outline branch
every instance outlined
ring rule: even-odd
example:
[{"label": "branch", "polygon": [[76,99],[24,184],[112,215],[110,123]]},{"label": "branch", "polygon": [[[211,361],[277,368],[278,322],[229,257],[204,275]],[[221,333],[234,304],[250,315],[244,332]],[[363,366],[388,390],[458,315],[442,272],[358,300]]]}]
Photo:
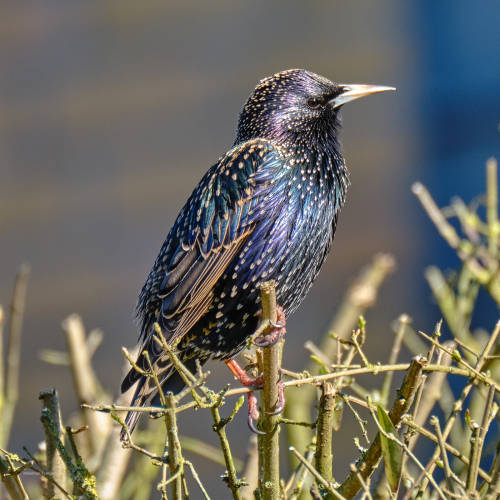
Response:
[{"label": "branch", "polygon": [[[421,378],[422,370],[426,362],[425,358],[421,356],[416,356],[412,361],[404,379],[396,399],[389,413],[389,417],[396,428],[399,424],[403,415],[410,407],[412,400]],[[377,435],[367,451],[357,463],[357,471],[363,479],[369,478],[379,463],[381,455],[380,433],[377,433]],[[347,498],[353,498],[362,487],[356,473],[351,472],[341,485],[338,490],[341,494]]]},{"label": "branch", "polygon": [[[428,430],[414,422],[411,416],[403,416],[402,423],[406,425],[414,431],[430,440],[435,444],[439,444],[439,440],[437,436]],[[462,462],[464,465],[469,466],[470,462],[468,458],[457,449],[447,442],[444,442],[444,444],[446,451],[450,453]],[[493,482],[491,476],[479,467],[478,472],[479,476],[487,482],[489,483]],[[412,449],[409,447],[410,451]]]},{"label": "branch", "polygon": [[172,482],[172,498],[175,500],[182,500],[182,489],[183,461],[181,451],[181,447],[178,436],[178,431],[175,412],[175,399],[172,393],[170,391],[166,396],[166,404],[167,408],[166,413],[166,420],[168,440],[168,452],[169,466]]},{"label": "branch", "polygon": [[478,475],[479,466],[480,468],[481,455],[485,436],[489,427],[492,410],[493,400],[495,393],[494,387],[490,387],[489,390],[481,424],[474,423],[470,440],[471,444],[469,460],[471,461],[468,470],[466,487],[467,489],[467,494],[471,495],[475,494]]},{"label": "branch", "polygon": [[[112,428],[107,440],[102,460],[98,471],[96,472],[99,496],[103,500],[110,500],[118,498],[118,492],[126,471],[131,455],[131,449],[123,447],[120,439],[121,425],[115,424]],[[118,399],[119,402],[125,399],[123,394]]]},{"label": "branch", "polygon": [[486,164],[487,176],[487,212],[486,210],[488,229],[488,250],[492,258],[496,258],[498,251],[498,238],[500,234],[500,225],[498,219],[498,186],[497,163],[494,158],[489,158]]},{"label": "branch", "polygon": [[[446,424],[442,432],[444,441],[446,441],[454,425],[456,420],[462,409],[465,400],[474,386],[474,378],[472,375],[462,390],[459,398],[454,402],[453,407],[447,419]],[[500,320],[496,325],[484,348],[481,352],[474,367],[475,371],[481,371],[487,363],[489,354],[495,345],[500,334]],[[436,465],[436,461],[440,454],[440,448],[437,446],[432,457],[429,462],[428,469],[428,474],[432,475]],[[419,495],[421,496],[427,487],[428,483],[427,477],[419,484]],[[491,380],[485,383],[494,387],[497,392],[499,387]],[[449,349],[444,349],[444,352],[449,352]],[[438,345],[439,348],[443,347]]]},{"label": "branch", "polygon": [[[264,385],[262,393],[262,402],[259,421],[259,427],[266,433],[258,436],[259,460],[259,491],[263,500],[278,500],[280,496],[279,444],[280,418],[274,411],[279,398],[279,389],[281,361],[284,340],[281,339],[273,345],[263,349],[263,367]],[[277,323],[277,311],[275,289],[275,283],[272,281],[261,284],[262,315],[262,322]]]},{"label": "branch", "polygon": [[238,480],[234,461],[226,434],[225,427],[234,417],[245,401],[243,395],[237,402],[233,411],[228,419],[221,419],[218,406],[214,405],[211,410],[214,423],[213,430],[217,433],[223,454],[227,472],[227,483],[232,493],[233,499],[238,500],[242,500],[242,496],[240,489],[243,484],[242,481]]},{"label": "branch", "polygon": [[[316,439],[315,463],[315,468],[324,479],[329,483],[333,483],[332,468],[332,441],[334,413],[335,409],[336,392],[331,383],[326,382],[322,386],[322,392],[319,403],[318,410],[318,417]],[[321,490],[323,485],[319,482],[318,486]],[[325,495],[327,499],[332,498],[331,495]]]},{"label": "branch", "polygon": [[[402,314],[398,319],[399,325],[396,332],[396,336],[392,347],[388,362],[388,364],[395,364],[397,360],[401,347],[403,338],[407,331],[407,327],[411,320],[408,315]],[[384,379],[381,391],[381,402],[385,408],[388,404],[393,375],[394,372],[388,372]]]},{"label": "branch", "polygon": [[81,405],[85,403],[95,403],[97,395],[97,379],[92,367],[87,343],[85,337],[85,330],[80,316],[73,314],[65,319],[61,324],[65,334],[71,365],[71,370],[76,394],[81,407],[82,417],[85,424],[89,426],[90,431],[87,436],[89,449],[90,454],[99,454],[102,450],[110,431],[110,421],[106,418],[103,419],[99,414],[89,411]]},{"label": "branch", "polygon": [[19,383],[19,376],[21,337],[26,295],[28,281],[30,270],[29,265],[23,264],[20,268],[17,274],[11,303],[9,332],[7,348],[6,367],[3,400],[3,413],[0,417],[2,421],[2,427],[0,431],[0,447],[5,447],[8,443],[15,407],[18,399]]},{"label": "branch", "polygon": [[50,433],[60,455],[66,466],[78,494],[84,499],[90,500],[97,499],[96,484],[95,478],[86,468],[81,457],[76,448],[70,426],[66,428],[66,433],[70,442],[75,460],[75,464],[61,439],[57,429],[57,426],[50,411],[43,407],[40,418],[43,425]]},{"label": "branch", "polygon": [[29,500],[29,497],[20,479],[19,474],[9,457],[0,455],[0,477],[9,495],[11,500]]},{"label": "branch", "polygon": [[[46,467],[51,476],[62,488],[66,489],[66,469],[65,464],[57,449],[57,439],[62,440],[63,432],[59,402],[57,392],[54,388],[44,390],[40,391],[39,398],[42,402],[42,413],[46,413],[48,417],[54,424],[53,429],[55,431],[54,435],[48,424],[48,420],[43,421],[45,433],[46,453]],[[48,482],[47,487],[49,498],[60,499],[67,497],[62,492],[56,489],[54,483]]]},{"label": "branch", "polygon": [[335,490],[333,484],[326,481],[318,471],[293,447],[290,447],[289,450],[296,456],[299,461],[314,477],[324,488],[333,497],[342,500],[346,500],[339,492]]}]

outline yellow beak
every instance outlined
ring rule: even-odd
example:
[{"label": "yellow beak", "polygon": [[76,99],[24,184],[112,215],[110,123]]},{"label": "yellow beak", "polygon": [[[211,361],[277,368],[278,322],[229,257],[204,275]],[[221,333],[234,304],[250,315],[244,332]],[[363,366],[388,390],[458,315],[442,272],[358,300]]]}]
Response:
[{"label": "yellow beak", "polygon": [[390,91],[395,91],[396,87],[360,84],[338,84],[343,89],[341,94],[329,101],[333,108],[336,108],[354,100],[376,93]]}]

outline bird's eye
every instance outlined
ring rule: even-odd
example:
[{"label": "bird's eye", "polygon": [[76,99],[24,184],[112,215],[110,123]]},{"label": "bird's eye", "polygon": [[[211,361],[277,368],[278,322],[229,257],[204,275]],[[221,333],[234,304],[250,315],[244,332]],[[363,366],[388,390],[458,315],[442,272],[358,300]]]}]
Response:
[{"label": "bird's eye", "polygon": [[320,108],[324,104],[323,99],[319,98],[310,98],[307,100],[307,104],[310,109],[314,109],[315,110]]}]

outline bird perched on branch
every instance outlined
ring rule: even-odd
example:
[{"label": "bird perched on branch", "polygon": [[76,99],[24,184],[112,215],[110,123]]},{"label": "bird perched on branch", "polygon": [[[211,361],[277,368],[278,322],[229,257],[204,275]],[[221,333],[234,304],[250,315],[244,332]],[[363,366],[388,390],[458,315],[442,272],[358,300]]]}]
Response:
[{"label": "bird perched on branch", "polygon": [[[305,297],[330,250],[340,209],[344,203],[349,180],[338,137],[341,105],[367,95],[395,89],[388,87],[368,85],[336,84],[321,76],[302,69],[293,69],[278,73],[261,81],[248,98],[240,114],[234,145],[205,174],[180,212],[163,245],[139,296],[137,309],[142,345],[136,364],[143,369],[148,368],[143,351],[147,352],[160,380],[164,392],[181,390],[184,383],[155,339],[154,322],[158,323],[169,345],[175,346],[177,355],[189,369],[194,370],[197,359],[201,364],[210,358],[224,360],[236,376],[248,384],[254,384],[233,359],[258,327],[260,310],[259,283],[274,279],[280,315],[274,338],[259,339],[263,346],[284,333],[284,318],[295,310]],[[122,392],[137,384],[132,404],[138,406],[159,404],[158,390],[153,381],[132,368],[122,383]],[[125,422],[132,431],[139,413],[130,411]],[[255,417],[255,408],[250,408],[250,415]]]}]

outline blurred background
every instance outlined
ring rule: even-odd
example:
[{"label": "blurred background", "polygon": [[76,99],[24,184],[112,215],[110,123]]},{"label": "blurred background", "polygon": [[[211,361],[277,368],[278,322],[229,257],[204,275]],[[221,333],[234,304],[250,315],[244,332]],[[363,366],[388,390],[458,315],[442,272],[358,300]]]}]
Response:
[{"label": "blurred background", "polygon": [[[467,201],[485,190],[484,162],[490,156],[500,156],[500,29],[500,2],[482,1],[480,10],[467,1],[439,2],[359,1],[341,2],[187,1],[25,2],[2,0],[0,24],[0,303],[8,305],[16,271],[22,261],[32,265],[23,336],[22,392],[10,447],[15,452],[24,444],[34,450],[43,433],[38,421],[38,391],[48,386],[58,387],[66,416],[76,407],[67,369],[43,364],[37,354],[41,348],[65,349],[60,323],[69,313],[81,313],[87,328],[101,327],[106,336],[94,359],[94,366],[109,390],[117,392],[123,363],[120,347],[134,345],[137,335],[132,317],[136,296],[179,209],[205,171],[233,144],[239,108],[260,78],[291,67],[304,67],[338,82],[372,83],[397,86],[397,93],[366,98],[344,107],[343,144],[352,182],[331,255],[304,305],[289,321],[285,357],[288,368],[299,369],[305,363],[304,339],[319,340],[350,281],[377,251],[393,253],[399,268],[384,286],[377,306],[368,313],[368,349],[374,358],[385,356],[392,339],[390,324],[402,311],[411,315],[415,327],[429,332],[439,315],[423,277],[424,268],[431,263],[444,268],[456,265],[445,243],[441,241],[409,188],[416,179],[424,182],[441,206],[457,193]],[[249,434],[242,418],[230,433],[243,450]],[[496,317],[489,303],[474,324],[491,329]],[[233,380],[222,365],[212,375],[214,387]],[[186,415],[179,425],[189,430],[201,414]],[[356,454],[353,442],[346,442],[346,462]],[[200,435],[207,436],[210,423],[197,425]]]}]

